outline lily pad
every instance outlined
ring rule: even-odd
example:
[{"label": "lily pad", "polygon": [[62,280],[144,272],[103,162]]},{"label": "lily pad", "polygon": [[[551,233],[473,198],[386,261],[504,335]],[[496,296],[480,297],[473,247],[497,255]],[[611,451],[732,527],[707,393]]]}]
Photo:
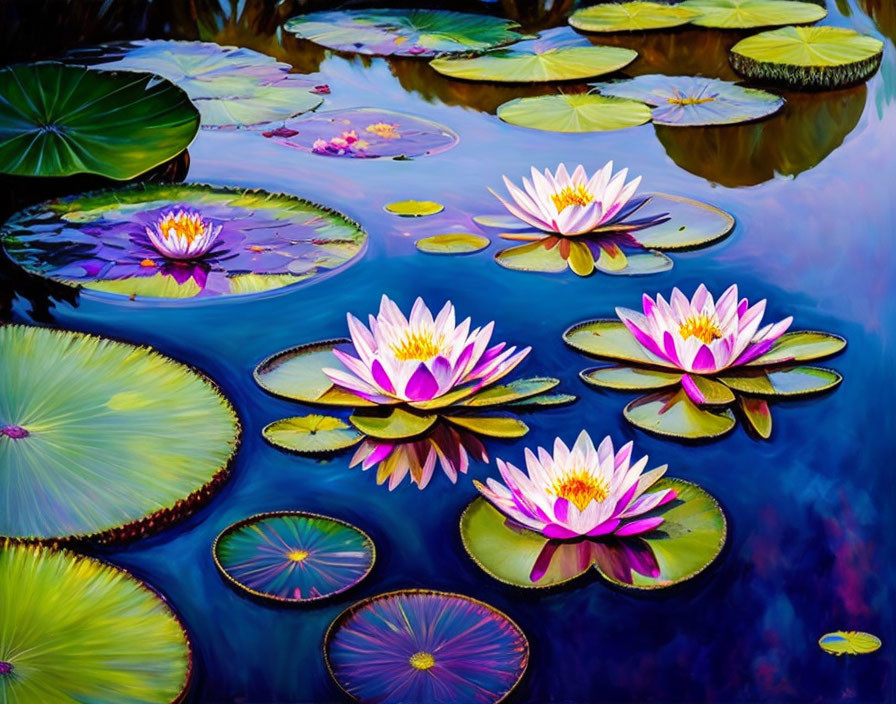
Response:
[{"label": "lily pad", "polygon": [[638,428],[660,435],[683,439],[699,439],[720,437],[733,429],[736,422],[733,412],[729,409],[702,408],[694,403],[683,389],[658,392],[631,401],[623,410],[626,419]]},{"label": "lily pad", "polygon": [[280,145],[324,156],[371,159],[376,158],[402,159],[435,155],[454,147],[459,141],[459,136],[451,129],[441,124],[411,115],[385,109],[364,107],[320,112],[289,120],[259,126],[257,130],[265,137]]},{"label": "lily pad", "polygon": [[529,430],[528,426],[519,419],[509,416],[472,416],[446,415],[444,419],[455,425],[480,435],[498,438],[516,438],[524,436]]},{"label": "lily pad", "polygon": [[87,63],[98,68],[148,72],[167,78],[185,91],[200,113],[203,127],[241,127],[285,119],[316,108],[322,103],[322,97],[310,91],[322,82],[321,78],[292,73],[292,66],[250,49],[197,41],[137,40],[75,50],[69,56],[70,61]]},{"label": "lily pad", "polygon": [[478,52],[513,43],[527,36],[514,31],[519,25],[515,22],[497,17],[440,10],[366,9],[358,10],[315,12],[297,16],[286,22],[284,29],[300,37],[334,50],[370,55],[385,56],[391,55],[404,56],[432,57],[444,54]]},{"label": "lily pad", "polygon": [[713,497],[696,485],[678,479],[664,478],[655,485],[656,489],[675,489],[677,496],[672,502],[651,512],[649,516],[663,516],[664,522],[657,529],[636,538],[583,539],[574,541],[551,540],[508,519],[483,497],[476,498],[463,513],[460,523],[462,543],[470,556],[487,574],[502,582],[522,588],[543,588],[563,584],[584,574],[593,566],[605,579],[620,586],[638,589],[652,589],[673,586],[694,577],[705,569],[718,557],[726,541],[727,527],[723,512]]},{"label": "lily pad", "polygon": [[696,374],[684,374],[682,378],[682,385],[691,399],[701,406],[707,405],[711,406],[728,405],[734,403],[736,397],[728,386],[713,379]]},{"label": "lily pad", "polygon": [[547,407],[567,405],[574,402],[578,399],[575,395],[558,393],[559,394],[541,394],[514,401],[507,404],[507,408],[524,408]]},{"label": "lily pad", "polygon": [[836,631],[824,635],[819,640],[819,645],[825,652],[839,656],[846,654],[853,655],[867,654],[878,650],[881,646],[881,640],[872,634],[856,631]]},{"label": "lily pad", "polygon": [[[658,273],[672,268],[673,262],[660,252],[645,249],[639,246],[631,238],[627,240],[605,235],[584,235],[571,238],[545,236],[536,241],[502,250],[494,256],[498,264],[511,270],[550,273],[560,273],[568,269],[579,276],[589,276],[596,270],[612,275],[640,275]],[[620,246],[620,242],[624,242],[626,246]]]},{"label": "lily pad", "polygon": [[384,206],[384,210],[393,214],[405,217],[418,217],[436,214],[444,210],[444,206],[439,203],[431,201],[405,200],[389,203]]},{"label": "lily pad", "polygon": [[656,124],[676,126],[700,126],[730,124],[752,121],[776,113],[784,104],[784,99],[765,91],[743,87],[731,82],[702,77],[672,76],[649,74],[622,81],[594,84],[601,94],[637,100],[652,106],[652,121]]},{"label": "lily pad", "polygon": [[315,454],[335,452],[352,446],[361,441],[364,436],[338,417],[316,414],[311,414],[306,416],[281,419],[266,426],[262,431],[264,438],[277,447],[299,453]]},{"label": "lily pad", "polygon": [[845,339],[839,336],[828,333],[811,331],[794,331],[786,333],[779,337],[767,352],[749,363],[745,366],[764,366],[794,362],[809,361],[831,356],[843,350],[847,343]]},{"label": "lily pad", "polygon": [[9,66],[0,70],[0,172],[17,176],[58,177],[87,173],[118,180],[131,179],[167,161],[188,147],[199,129],[199,114],[184,92],[168,81],[146,73],[108,72],[50,62]]},{"label": "lily pad", "polygon": [[615,72],[625,67],[637,58],[637,52],[627,48],[593,45],[588,40],[567,27],[561,27],[542,32],[538,38],[519,42],[508,48],[495,50],[480,56],[465,58],[446,57],[434,59],[430,64],[435,71],[451,77],[476,81],[530,83],[578,80]]},{"label": "lily pad", "polygon": [[229,526],[216,539],[213,546],[213,555],[218,569],[231,584],[254,596],[279,602],[306,603],[334,596],[348,590],[364,579],[373,567],[375,559],[374,544],[368,535],[356,527],[337,519],[304,512],[274,512],[256,515]]},{"label": "lily pad", "polygon": [[461,406],[479,407],[497,406],[518,401],[539,395],[552,389],[559,385],[560,380],[555,378],[530,378],[517,380],[507,384],[492,386],[460,402]]},{"label": "lily pad", "polygon": [[872,37],[859,34],[852,30],[836,27],[784,27],[777,30],[761,33],[740,41],[732,47],[730,57],[732,67],[740,74],[752,80],[772,82],[796,89],[834,89],[866,81],[877,71],[882,59],[883,43]]},{"label": "lily pad", "polygon": [[49,540],[75,537],[105,540],[135,537],[173,522],[211,494],[212,489],[227,477],[229,461],[238,443],[239,423],[229,403],[206,378],[153,350],[84,334],[21,326],[0,326],[0,453],[0,505],[29,508],[0,513],[0,535],[28,540]]},{"label": "lily pad", "polygon": [[737,391],[758,396],[796,396],[817,393],[836,387],[842,380],[842,376],[834,371],[822,368],[801,366],[791,368],[765,371],[759,370],[752,372],[735,372],[720,375],[718,380]]},{"label": "lily pad", "polygon": [[569,23],[577,29],[588,32],[612,33],[662,29],[684,25],[696,17],[697,13],[681,6],[652,2],[634,1],[636,2],[602,3],[578,10],[569,17]]},{"label": "lily pad", "polygon": [[737,396],[738,407],[742,413],[749,429],[756,433],[760,438],[767,439],[771,436],[773,424],[772,423],[772,418],[768,404],[764,399],[746,396]]},{"label": "lily pad", "polygon": [[[356,258],[363,251],[367,235],[357,223],[334,211],[292,196],[252,190],[189,184],[142,184],[122,189],[96,192],[49,201],[16,213],[0,230],[0,240],[12,260],[29,272],[86,289],[131,297],[162,298],[206,298],[266,291],[325,276]],[[207,222],[222,229],[209,253],[189,261],[167,259],[156,250],[146,233],[167,213],[177,209],[198,213]]]},{"label": "lily pad", "polygon": [[94,559],[59,550],[36,546],[0,544],[0,659],[4,666],[0,673],[0,700],[13,704],[34,704],[56,702],[102,702],[106,704],[132,704],[136,702],[180,702],[191,678],[192,664],[189,640],[178,618],[159,595],[127,572]]},{"label": "lily pad", "polygon": [[472,218],[474,222],[483,227],[507,230],[527,230],[531,228],[527,223],[515,217],[508,215],[479,215]]},{"label": "lily pad", "polygon": [[677,369],[665,360],[652,355],[643,348],[621,321],[610,319],[599,319],[577,323],[566,330],[563,335],[564,341],[574,349],[592,356],[644,365]]},{"label": "lily pad", "polygon": [[449,255],[474,253],[489,247],[490,240],[485,236],[468,233],[446,233],[422,238],[416,241],[415,245],[419,251],[430,254]]},{"label": "lily pad", "polygon": [[651,193],[648,201],[638,212],[638,220],[655,220],[661,215],[666,215],[666,220],[637,231],[631,235],[643,248],[671,251],[703,247],[718,241],[729,235],[735,225],[735,219],[728,213],[708,204],[690,198],[660,193]]},{"label": "lily pad", "polygon": [[353,414],[349,420],[357,429],[366,435],[377,439],[388,440],[401,440],[421,435],[432,427],[439,418],[434,414],[416,414],[401,408],[392,408],[384,415],[378,415],[359,413]]},{"label": "lily pad", "polygon": [[608,131],[637,126],[650,121],[650,109],[641,102],[592,94],[570,94],[566,95],[550,95],[515,99],[501,105],[497,110],[497,116],[502,120],[514,125],[546,131],[573,133]]},{"label": "lily pad", "polygon": [[678,385],[681,381],[682,374],[678,372],[668,372],[657,369],[625,366],[621,365],[609,365],[583,370],[580,374],[581,379],[589,384],[597,387],[631,391],[636,390],[650,390],[670,387]]},{"label": "lily pad", "polygon": [[692,24],[703,27],[726,29],[744,29],[816,22],[827,15],[826,9],[818,4],[793,0],[685,0],[679,6],[697,13],[697,17],[691,20]]}]

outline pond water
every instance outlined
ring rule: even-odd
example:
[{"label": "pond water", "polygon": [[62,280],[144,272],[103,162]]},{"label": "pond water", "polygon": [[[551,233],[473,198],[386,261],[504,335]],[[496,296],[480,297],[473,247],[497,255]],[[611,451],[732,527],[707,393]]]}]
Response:
[{"label": "pond water", "polygon": [[[474,596],[502,610],[517,622],[531,641],[530,669],[509,702],[738,702],[893,701],[896,696],[893,554],[896,549],[892,449],[896,295],[893,184],[896,174],[896,17],[886,1],[829,1],[827,24],[853,28],[886,41],[883,68],[864,86],[819,94],[791,95],[780,116],[738,127],[680,129],[648,125],[613,132],[578,135],[535,131],[503,123],[493,115],[498,105],[514,97],[558,90],[478,85],[444,78],[417,59],[366,58],[335,54],[285,35],[254,33],[238,23],[206,29],[203,39],[255,47],[306,71],[320,71],[330,88],[323,109],[374,107],[395,110],[443,124],[461,136],[456,148],[409,161],[324,158],[245,131],[202,130],[191,147],[187,181],[295,194],[341,211],[369,232],[367,249],[354,264],[325,279],[252,297],[164,303],[83,293],[74,307],[61,302],[53,312],[54,325],[151,345],[208,373],[234,402],[245,432],[231,478],[203,509],[160,535],[119,547],[89,549],[95,554],[135,572],[166,595],[189,629],[195,661],[191,702],[328,702],[342,699],[321,658],[326,626],[347,606],[368,595],[419,586]],[[561,391],[579,396],[576,404],[525,415],[532,432],[519,441],[487,441],[488,454],[521,463],[522,448],[551,443],[557,434],[571,443],[581,429],[625,443],[717,496],[728,517],[728,542],[719,560],[705,573],[679,587],[657,592],[633,592],[610,587],[595,574],[550,592],[515,590],[489,577],[470,560],[461,544],[457,520],[476,492],[470,479],[496,475],[495,465],[476,462],[454,485],[439,471],[424,491],[406,481],[392,491],[376,484],[374,472],[348,467],[350,453],[322,461],[283,453],[264,442],[260,429],[276,419],[311,411],[264,393],[253,381],[252,370],[263,358],[290,346],[345,335],[345,314],[374,314],[384,293],[406,310],[419,295],[434,309],[448,299],[477,325],[496,320],[496,339],[534,347],[519,373],[558,376]],[[724,439],[697,445],[666,440],[634,429],[620,414],[630,396],[586,387],[577,374],[592,363],[565,345],[560,335],[577,320],[612,316],[616,306],[637,307],[643,292],[692,291],[702,281],[715,293],[735,282],[749,299],[768,298],[769,320],[794,315],[796,329],[833,331],[849,339],[846,351],[826,364],[845,377],[836,392],[809,400],[775,403],[772,440],[756,441],[739,426]],[[470,256],[438,257],[417,252],[414,239],[455,229],[473,215],[502,212],[488,188],[500,189],[502,173],[517,181],[532,166],[584,163],[591,170],[610,160],[643,176],[642,189],[692,197],[730,212],[738,223],[729,238],[706,249],[672,254],[673,269],[648,277],[525,273],[500,268],[492,259],[501,242]],[[212,563],[211,542],[226,526],[255,513],[286,509],[310,511],[343,519],[366,530],[377,546],[378,561],[369,577],[353,591],[318,607],[286,608],[250,600],[227,585]],[[609,40],[641,52],[627,73],[701,74],[735,81],[725,52],[742,35],[697,29]],[[882,637],[884,649],[861,658],[834,658],[817,648],[818,637],[836,629],[864,630]],[[446,206],[441,214],[410,220],[383,211],[384,204],[405,199],[434,200]],[[25,302],[14,304],[13,320],[31,322]],[[538,28],[562,24],[564,15],[547,13]]]}]

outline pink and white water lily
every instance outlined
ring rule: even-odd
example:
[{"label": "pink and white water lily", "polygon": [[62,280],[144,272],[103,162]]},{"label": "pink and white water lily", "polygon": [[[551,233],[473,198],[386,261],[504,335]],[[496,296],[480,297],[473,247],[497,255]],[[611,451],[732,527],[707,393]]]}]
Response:
[{"label": "pink and white water lily", "polygon": [[356,356],[334,349],[334,354],[344,366],[345,370],[326,368],[322,370],[334,384],[377,404],[425,403],[429,409],[451,404],[500,379],[513,370],[528,354],[531,348],[508,347],[502,342],[489,347],[494,323],[471,329],[470,317],[457,324],[454,306],[448,301],[435,318],[421,298],[417,298],[408,317],[403,314],[396,304],[383,295],[378,315],[369,317],[369,327],[350,314],[346,317]]},{"label": "pink and white water lily", "polygon": [[513,184],[506,176],[502,177],[513,202],[509,202],[489,188],[511,214],[539,230],[569,236],[582,235],[625,218],[646,202],[646,198],[632,199],[641,181],[640,176],[626,183],[628,169],[623,169],[614,175],[611,161],[589,178],[583,165],[578,165],[570,175],[564,164],[560,163],[554,174],[548,168],[542,173],[532,166],[530,180],[524,177],[522,189]]},{"label": "pink and white water lily", "polygon": [[649,491],[666,472],[665,465],[646,472],[647,456],[631,463],[633,443],[628,443],[615,452],[611,437],[605,437],[596,450],[588,433],[583,429],[571,450],[558,437],[555,441],[553,454],[539,447],[536,454],[529,449],[525,449],[526,473],[509,463],[497,458],[498,468],[505,484],[489,478],[486,485],[474,482],[484,497],[509,518],[552,539],[567,539],[585,536],[631,536],[651,531],[664,523],[662,516],[641,517],[677,497],[673,489]]},{"label": "pink and white water lily", "polygon": [[[746,298],[739,299],[737,285],[731,285],[716,302],[705,286],[701,283],[690,300],[677,288],[673,289],[668,303],[660,294],[655,300],[645,294],[643,298],[643,313],[624,308],[616,308],[617,315],[643,348],[660,361],[689,373],[710,374],[747,363],[763,355],[791,325],[793,317],[760,327],[766,307],[764,299],[751,306]],[[682,379],[687,390],[689,379]]]},{"label": "pink and white water lily", "polygon": [[193,211],[181,209],[164,212],[152,228],[146,226],[146,233],[153,247],[166,258],[174,260],[190,260],[200,258],[211,250],[221,231],[223,225],[215,225],[203,219],[200,213]]}]

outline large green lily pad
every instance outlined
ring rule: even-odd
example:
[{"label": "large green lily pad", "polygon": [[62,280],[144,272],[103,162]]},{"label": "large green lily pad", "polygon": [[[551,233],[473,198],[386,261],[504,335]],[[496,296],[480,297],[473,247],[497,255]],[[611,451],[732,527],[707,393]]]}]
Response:
[{"label": "large green lily pad", "polygon": [[471,407],[483,407],[496,406],[519,401],[542,394],[555,388],[560,383],[560,379],[544,377],[521,379],[505,384],[491,386],[461,401],[459,405]]},{"label": "large green lily pad", "polygon": [[662,391],[633,400],[624,409],[623,414],[628,421],[641,429],[660,435],[682,439],[706,439],[720,437],[733,429],[736,423],[733,412],[727,408],[718,409],[696,405],[683,389]]},{"label": "large green lily pad", "polygon": [[0,674],[0,700],[7,704],[44,704],[70,702],[101,702],[105,704],[133,704],[137,702],[180,702],[191,676],[191,653],[186,633],[176,616],[160,596],[127,572],[94,559],[46,547],[0,544],[0,660],[5,665]]},{"label": "large green lily pad", "polygon": [[117,180],[131,179],[167,161],[187,148],[196,135],[199,125],[199,114],[183,91],[168,81],[146,73],[108,72],[50,62],[9,66],[0,70],[0,173],[22,176],[58,177],[84,173],[95,174]]},{"label": "large green lily pad", "polygon": [[418,414],[399,407],[389,409],[384,413],[366,412],[362,411],[352,414],[350,421],[353,426],[366,435],[381,440],[402,440],[421,435],[431,428],[438,421],[438,416],[434,414]]},{"label": "large green lily pad", "polygon": [[572,237],[543,236],[535,241],[502,250],[495,255],[495,261],[504,268],[520,271],[551,273],[561,273],[568,269],[579,276],[588,276],[597,271],[611,275],[644,275],[657,273],[671,269],[673,265],[672,260],[660,252],[640,247],[629,239],[596,233],[592,235],[584,235]]},{"label": "large green lily pad", "polygon": [[608,365],[584,370],[579,375],[587,384],[602,388],[626,391],[662,389],[680,384],[682,376],[681,372],[670,372],[648,367],[632,367],[621,365]]},{"label": "large green lily pad", "polygon": [[464,429],[480,435],[499,438],[516,438],[524,436],[529,430],[528,426],[522,421],[512,416],[483,416],[461,415],[445,415],[445,420]]},{"label": "large green lily pad", "polygon": [[724,546],[727,530],[724,514],[715,499],[697,485],[678,479],[664,478],[655,485],[655,490],[674,488],[678,494],[675,500],[647,515],[662,515],[665,521],[657,529],[638,537],[564,541],[550,540],[509,520],[484,498],[477,497],[463,513],[460,523],[461,538],[469,555],[488,574],[498,580],[516,587],[541,588],[563,584],[587,572],[592,566],[607,580],[620,586],[638,589],[652,589],[673,586],[697,575],[716,559]]},{"label": "large green lily pad", "polygon": [[733,369],[731,374],[721,374],[718,379],[732,389],[749,394],[763,396],[797,396],[822,392],[836,387],[842,380],[842,376],[835,371],[816,367],[799,366],[785,369],[758,370],[751,372],[739,372]]},{"label": "large green lily pad", "polygon": [[816,22],[826,16],[827,12],[824,7],[814,3],[795,0],[685,0],[679,7],[695,12],[697,16],[691,20],[692,24],[703,27],[726,29],[744,29]]},{"label": "large green lily pad", "polygon": [[624,32],[664,29],[684,25],[696,17],[697,13],[681,6],[654,2],[633,1],[635,2],[601,3],[578,10],[569,17],[569,24],[582,31],[603,33]]},{"label": "large green lily pad", "polygon": [[310,414],[305,416],[281,419],[266,426],[262,431],[263,437],[276,447],[301,454],[322,454],[334,452],[348,448],[360,442],[364,436],[340,418],[333,416],[317,414]]},{"label": "large green lily pad", "polygon": [[599,319],[577,323],[566,330],[563,335],[564,341],[574,349],[592,356],[636,364],[676,369],[667,361],[652,355],[643,348],[621,321],[612,319]]},{"label": "large green lily pad", "polygon": [[768,351],[764,354],[747,364],[747,366],[762,366],[815,360],[831,356],[843,350],[847,343],[845,339],[839,336],[828,333],[811,331],[793,331],[786,333],[779,337]]},{"label": "large green lily pad", "polygon": [[732,47],[730,58],[732,66],[737,72],[752,80],[773,82],[797,89],[834,89],[865,81],[878,70],[882,59],[883,43],[875,38],[859,34],[852,30],[836,27],[785,27],[780,29],[761,33],[740,41]]},{"label": "large green lily pad", "polygon": [[497,116],[502,120],[514,125],[547,131],[574,133],[609,131],[642,125],[650,120],[650,109],[641,102],[592,94],[569,94],[565,95],[550,95],[515,99],[501,105],[497,111]]},{"label": "large green lily pad", "polygon": [[229,403],[206,378],[153,350],[82,334],[32,327],[0,326],[0,450],[0,505],[17,507],[16,511],[0,511],[0,536],[37,540],[77,537],[108,539],[133,537],[173,522],[211,494],[211,489],[226,478],[229,462],[238,442],[239,422]]},{"label": "large green lily pad", "polygon": [[632,233],[632,237],[643,247],[665,251],[682,250],[706,246],[724,238],[731,232],[735,225],[735,220],[730,214],[706,203],[685,197],[660,193],[652,193],[649,200],[637,213],[633,220],[646,219],[665,214],[668,219]]}]

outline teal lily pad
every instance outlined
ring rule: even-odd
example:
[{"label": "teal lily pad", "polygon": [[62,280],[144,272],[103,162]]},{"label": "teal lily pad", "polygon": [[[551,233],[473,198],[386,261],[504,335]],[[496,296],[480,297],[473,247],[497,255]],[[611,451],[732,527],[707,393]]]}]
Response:
[{"label": "teal lily pad", "polygon": [[697,13],[681,6],[655,2],[638,1],[633,2],[601,3],[575,11],[569,18],[569,24],[582,31],[604,33],[628,32],[663,29],[684,25],[696,17]]},{"label": "teal lily pad", "polygon": [[768,404],[764,399],[740,395],[737,397],[738,407],[747,423],[747,427],[763,439],[767,439],[771,436],[773,424],[772,423],[772,418]]},{"label": "teal lily pad", "polygon": [[383,440],[401,440],[421,435],[431,428],[438,421],[438,416],[434,414],[419,414],[400,408],[391,408],[384,414],[360,411],[352,414],[349,420],[353,426],[367,436]]},{"label": "teal lily pad", "polygon": [[872,634],[856,631],[837,631],[823,635],[819,640],[819,646],[826,652],[837,656],[841,656],[846,654],[853,655],[867,654],[877,651],[882,645],[881,640]]},{"label": "teal lily pad", "polygon": [[550,378],[529,378],[516,380],[507,384],[491,386],[462,401],[459,405],[471,407],[483,407],[503,405],[536,396],[555,388],[560,383],[560,379]]},{"label": "teal lily pad", "polygon": [[814,3],[795,0],[685,0],[678,7],[695,12],[698,16],[691,20],[692,24],[703,27],[726,29],[746,29],[786,25],[812,23],[824,18],[828,14],[824,7]]},{"label": "teal lily pad", "polygon": [[703,439],[720,437],[733,429],[736,422],[733,412],[727,408],[721,409],[707,408],[696,405],[683,389],[659,392],[638,398],[626,405],[623,412],[626,419],[638,428],[660,435],[684,439]]},{"label": "teal lily pad", "polygon": [[564,341],[574,349],[592,356],[644,365],[677,369],[665,360],[652,355],[643,348],[621,321],[612,319],[599,319],[577,323],[566,330],[563,335]]},{"label": "teal lily pad", "polygon": [[766,353],[748,363],[746,366],[766,366],[794,362],[810,361],[831,356],[843,350],[847,344],[845,339],[839,336],[828,333],[811,331],[795,331],[786,333],[779,338]]},{"label": "teal lily pad", "polygon": [[50,62],[9,66],[0,70],[0,172],[17,176],[58,177],[80,174],[95,174],[115,180],[131,179],[171,159],[189,146],[198,131],[199,114],[184,92],[168,81],[146,73],[108,72]]},{"label": "teal lily pad", "polygon": [[484,498],[478,497],[465,510],[460,521],[461,538],[468,555],[490,576],[514,587],[541,588],[563,584],[584,574],[593,566],[608,582],[624,587],[638,589],[654,589],[672,586],[692,578],[704,570],[718,557],[726,541],[727,526],[724,514],[715,499],[697,485],[679,479],[664,478],[655,485],[656,489],[676,489],[677,499],[647,515],[662,515],[664,522],[657,529],[641,536],[626,538],[586,539],[571,541],[549,540],[539,533],[525,528],[508,519]]},{"label": "teal lily pad", "polygon": [[468,233],[444,233],[425,237],[416,241],[415,246],[419,251],[429,254],[448,255],[469,254],[481,251],[489,246],[490,240],[485,236]]},{"label": "teal lily pad", "polygon": [[262,434],[265,439],[276,447],[293,452],[305,454],[318,454],[336,452],[350,447],[361,441],[363,435],[336,416],[311,414],[306,416],[286,418],[276,421],[263,428]]},{"label": "teal lily pad", "polygon": [[798,366],[793,368],[746,371],[732,370],[731,374],[720,374],[717,379],[735,391],[758,396],[797,396],[822,392],[834,388],[842,382],[842,376],[835,371],[818,367]]},{"label": "teal lily pad", "polygon": [[576,133],[609,131],[642,125],[651,119],[650,109],[641,102],[592,94],[565,94],[519,98],[505,103],[498,107],[497,115],[501,120],[514,125],[546,131]]},{"label": "teal lily pad", "polygon": [[524,436],[529,430],[528,426],[520,420],[511,416],[479,416],[457,415],[445,415],[444,418],[451,423],[471,432],[489,437],[502,438],[516,438]]},{"label": "teal lily pad", "polygon": [[581,379],[591,385],[604,388],[627,391],[660,389],[680,384],[682,375],[680,372],[668,372],[653,368],[633,367],[621,365],[609,365],[583,370],[580,374]]}]

